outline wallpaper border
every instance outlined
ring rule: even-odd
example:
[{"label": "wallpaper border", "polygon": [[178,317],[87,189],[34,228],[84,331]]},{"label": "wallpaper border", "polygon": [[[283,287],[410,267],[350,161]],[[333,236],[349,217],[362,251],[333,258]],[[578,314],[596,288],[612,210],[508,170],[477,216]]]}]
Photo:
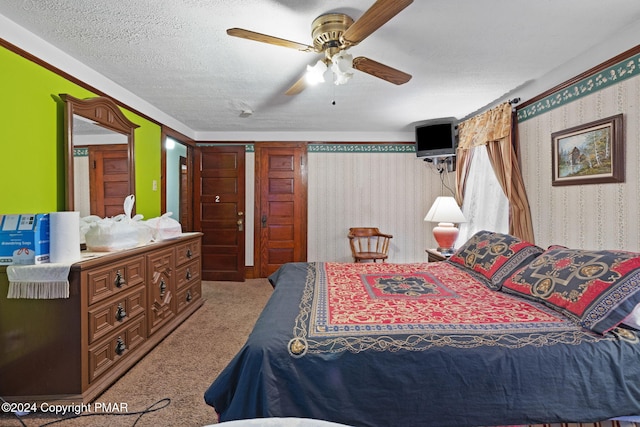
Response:
[{"label": "wallpaper border", "polygon": [[214,147],[229,146],[233,146],[244,145],[245,147],[245,151],[248,152],[254,152],[255,150],[254,145],[252,144],[236,143],[196,143],[197,148],[198,147]]},{"label": "wallpaper border", "polygon": [[611,66],[599,72],[593,74],[569,86],[551,94],[540,100],[532,104],[517,111],[517,118],[518,122],[523,122],[536,116],[574,101],[627,79],[634,77],[640,74],[640,53],[622,60]]},{"label": "wallpaper border", "polygon": [[[410,143],[373,144],[356,144],[334,143],[309,143],[307,146],[308,153],[415,153],[415,143]],[[255,148],[254,144],[220,144],[198,143],[197,146],[212,146],[235,145],[244,145],[246,152],[255,152]]]},{"label": "wallpaper border", "polygon": [[406,153],[411,152],[415,153],[415,143],[389,144],[355,144],[333,143],[310,143],[308,146],[308,152],[311,153],[388,153]]}]

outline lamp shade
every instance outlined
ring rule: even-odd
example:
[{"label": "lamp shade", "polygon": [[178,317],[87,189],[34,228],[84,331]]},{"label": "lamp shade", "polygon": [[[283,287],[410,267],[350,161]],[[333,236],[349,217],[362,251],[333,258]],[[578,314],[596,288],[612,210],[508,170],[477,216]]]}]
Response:
[{"label": "lamp shade", "polygon": [[307,65],[307,72],[305,75],[305,79],[308,84],[313,85],[324,82],[324,73],[328,70],[327,64],[322,61],[323,60],[318,60],[314,66]]},{"label": "lamp shade", "polygon": [[353,75],[352,60],[352,55],[348,54],[343,51],[341,51],[332,57],[332,64],[331,69],[334,73],[335,77],[334,83],[337,85],[346,84],[350,79]]},{"label": "lamp shade", "polygon": [[438,251],[444,255],[448,256],[454,253],[454,245],[460,231],[455,227],[454,223],[460,223],[466,221],[462,212],[453,197],[438,196],[423,221],[436,222],[439,224],[433,229],[433,234],[435,239],[438,244]]},{"label": "lamp shade", "polygon": [[460,223],[467,222],[459,206],[453,197],[439,196],[434,202],[423,221],[434,222]]}]

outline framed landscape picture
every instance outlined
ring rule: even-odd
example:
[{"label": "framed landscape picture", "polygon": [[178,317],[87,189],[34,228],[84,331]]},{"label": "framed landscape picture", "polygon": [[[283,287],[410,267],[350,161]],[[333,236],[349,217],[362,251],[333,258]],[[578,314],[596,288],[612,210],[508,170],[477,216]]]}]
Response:
[{"label": "framed landscape picture", "polygon": [[619,114],[614,116],[592,122],[551,134],[552,144],[552,186],[604,183],[624,182],[624,146],[623,115]]}]

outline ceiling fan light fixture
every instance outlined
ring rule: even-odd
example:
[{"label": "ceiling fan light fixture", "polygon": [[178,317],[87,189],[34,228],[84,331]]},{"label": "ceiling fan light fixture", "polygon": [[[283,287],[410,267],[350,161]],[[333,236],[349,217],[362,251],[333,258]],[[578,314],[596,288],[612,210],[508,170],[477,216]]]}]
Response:
[{"label": "ceiling fan light fixture", "polygon": [[319,16],[311,23],[313,46],[240,28],[228,28],[227,35],[311,53],[324,54],[324,59],[312,66],[307,66],[307,71],[290,88],[285,91],[285,95],[296,95],[303,91],[306,86],[325,81],[324,76],[330,65],[333,75],[333,80],[336,85],[346,84],[351,78],[356,70],[397,85],[406,83],[411,79],[411,75],[365,57],[358,57],[354,59],[343,51],[357,45],[391,19],[411,4],[414,0],[376,0],[374,4],[368,9],[355,21],[345,13],[327,13]]},{"label": "ceiling fan light fixture", "polygon": [[320,60],[313,66],[307,65],[307,71],[305,77],[306,82],[311,85],[315,85],[321,83],[325,81],[324,74],[327,70],[327,64]]},{"label": "ceiling fan light fixture", "polygon": [[342,51],[332,56],[332,64],[331,69],[335,76],[334,83],[337,85],[346,84],[350,79],[353,75],[353,57],[349,54],[344,51]]}]

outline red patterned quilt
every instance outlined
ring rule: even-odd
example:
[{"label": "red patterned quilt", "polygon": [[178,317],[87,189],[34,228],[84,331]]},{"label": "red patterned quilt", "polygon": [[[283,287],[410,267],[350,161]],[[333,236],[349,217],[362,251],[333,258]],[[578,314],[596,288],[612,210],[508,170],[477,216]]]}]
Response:
[{"label": "red patterned quilt", "polygon": [[[310,264],[309,268],[316,270],[309,272],[290,349],[292,355],[301,355],[309,351],[315,352],[347,350],[357,352],[367,349],[384,350],[408,349],[413,350],[424,350],[433,346],[474,347],[484,345],[516,347],[527,345],[545,345],[555,342],[579,342],[585,339],[594,341],[599,338],[585,333],[563,315],[541,305],[489,289],[479,277],[447,262],[407,264],[369,263],[327,263]],[[522,338],[513,334],[527,333]],[[545,331],[544,337],[534,334]]]}]

